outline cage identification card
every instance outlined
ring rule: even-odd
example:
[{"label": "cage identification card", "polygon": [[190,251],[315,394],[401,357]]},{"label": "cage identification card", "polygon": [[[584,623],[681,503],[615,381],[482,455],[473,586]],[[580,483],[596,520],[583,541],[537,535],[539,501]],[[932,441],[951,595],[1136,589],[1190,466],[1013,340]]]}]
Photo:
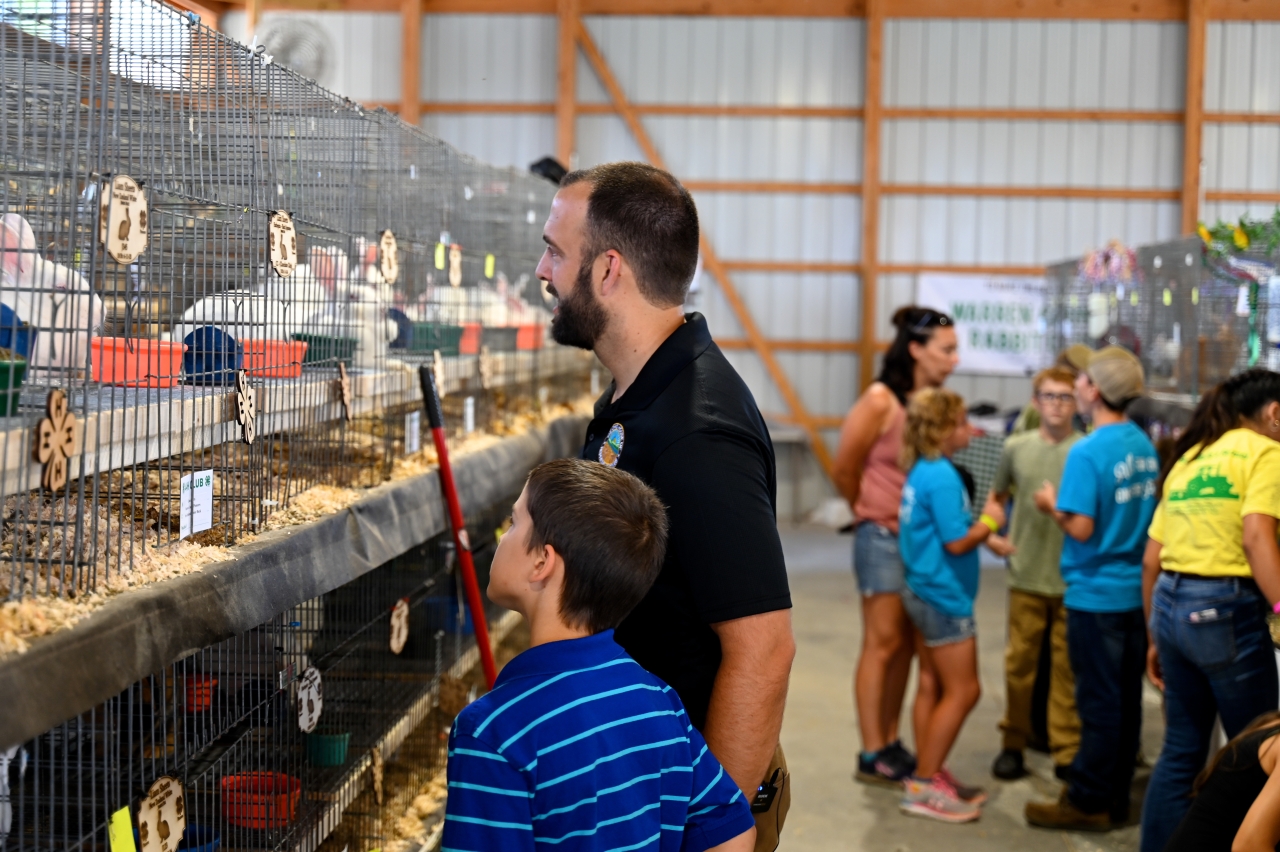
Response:
[{"label": "cage identification card", "polygon": [[213,490],[213,471],[210,469],[189,474],[181,478],[180,516],[180,538],[184,539],[191,535],[212,528]]},{"label": "cage identification card", "polygon": [[416,410],[406,414],[405,421],[405,437],[404,446],[406,455],[413,455],[421,450],[421,412]]}]

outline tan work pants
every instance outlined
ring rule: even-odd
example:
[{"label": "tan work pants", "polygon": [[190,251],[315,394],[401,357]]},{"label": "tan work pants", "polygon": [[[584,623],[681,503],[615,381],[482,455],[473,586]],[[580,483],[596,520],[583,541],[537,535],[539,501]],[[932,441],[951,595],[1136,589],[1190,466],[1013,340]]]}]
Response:
[{"label": "tan work pants", "polygon": [[1056,766],[1070,764],[1079,748],[1081,727],[1075,704],[1073,675],[1068,657],[1066,611],[1062,598],[1010,590],[1008,637],[1005,656],[1005,670],[1007,705],[1006,714],[1000,725],[1003,735],[1003,748],[1022,751],[1032,733],[1031,710],[1035,680],[1045,631],[1050,631],[1051,673],[1048,703],[1048,728],[1050,752]]}]

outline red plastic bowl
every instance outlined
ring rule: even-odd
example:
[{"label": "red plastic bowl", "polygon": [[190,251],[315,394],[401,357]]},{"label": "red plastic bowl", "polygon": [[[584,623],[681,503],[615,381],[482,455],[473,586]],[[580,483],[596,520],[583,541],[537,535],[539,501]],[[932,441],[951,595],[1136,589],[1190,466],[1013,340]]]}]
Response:
[{"label": "red plastic bowl", "polygon": [[186,701],[188,711],[206,711],[211,706],[218,679],[208,675],[194,675],[185,677]]},{"label": "red plastic bowl", "polygon": [[522,351],[543,349],[545,325],[537,324],[526,324],[517,327],[516,342],[516,349]]},{"label": "red plastic bowl", "polygon": [[462,323],[463,331],[459,343],[459,353],[465,355],[473,355],[479,353],[482,339],[482,326],[478,323]]},{"label": "red plastic bowl", "polygon": [[187,348],[184,343],[144,339],[130,339],[115,337],[96,337],[91,339],[92,380],[106,384],[155,387],[172,387],[181,380],[183,355]]},{"label": "red plastic bowl", "polygon": [[283,773],[270,772],[248,772],[224,777],[221,782],[223,818],[230,824],[245,828],[262,829],[283,827],[295,818],[301,791],[301,781]]}]

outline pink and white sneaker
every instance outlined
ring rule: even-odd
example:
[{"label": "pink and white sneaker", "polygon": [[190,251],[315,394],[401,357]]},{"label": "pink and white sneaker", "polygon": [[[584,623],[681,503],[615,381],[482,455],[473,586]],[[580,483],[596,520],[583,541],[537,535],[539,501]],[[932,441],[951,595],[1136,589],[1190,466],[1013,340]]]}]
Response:
[{"label": "pink and white sneaker", "polygon": [[978,806],[960,798],[952,785],[939,773],[927,782],[913,777],[904,781],[904,796],[900,803],[900,810],[906,814],[924,817],[950,823],[966,823],[980,819],[981,811]]},{"label": "pink and white sneaker", "polygon": [[982,806],[988,799],[988,795],[984,787],[963,784],[944,766],[938,774],[950,784],[960,799],[977,806]]}]

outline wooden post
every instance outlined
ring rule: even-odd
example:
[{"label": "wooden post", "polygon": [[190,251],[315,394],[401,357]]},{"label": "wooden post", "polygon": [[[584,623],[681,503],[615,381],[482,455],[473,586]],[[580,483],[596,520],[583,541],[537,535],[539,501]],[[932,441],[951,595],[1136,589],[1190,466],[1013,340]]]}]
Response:
[{"label": "wooden post", "polygon": [[874,361],[877,350],[878,254],[881,177],[880,159],[883,88],[883,0],[867,0],[865,21],[865,86],[863,110],[863,165],[861,203],[862,234],[861,239],[861,319],[859,369],[859,386],[864,389],[871,384],[874,374]]},{"label": "wooden post", "polygon": [[[795,423],[805,430],[815,457],[829,476],[832,469],[832,460],[816,423],[803,404],[777,359],[772,347],[759,329],[737,290],[704,229],[700,236],[700,247],[704,268],[716,279],[727,302],[742,327],[748,343],[761,359],[784,400]],[[617,110],[632,133],[636,142],[652,165],[667,171],[665,163],[642,123],[639,115],[626,96],[608,64],[585,28],[578,24],[577,35],[581,48]]]},{"label": "wooden post", "polygon": [[1185,99],[1183,133],[1183,172],[1181,198],[1181,233],[1185,235],[1194,233],[1199,219],[1204,108],[1204,83],[1208,0],[1188,0],[1186,26]]},{"label": "wooden post", "polygon": [[415,127],[419,125],[421,110],[420,81],[422,48],[421,44],[422,12],[421,0],[401,0],[402,34],[402,66],[401,101],[399,113],[402,120]]},{"label": "wooden post", "polygon": [[556,157],[566,169],[573,169],[573,155],[575,150],[577,102],[576,97],[576,74],[578,50],[577,32],[580,25],[580,0],[557,0],[558,30],[558,42],[557,95],[555,107],[556,125]]}]

